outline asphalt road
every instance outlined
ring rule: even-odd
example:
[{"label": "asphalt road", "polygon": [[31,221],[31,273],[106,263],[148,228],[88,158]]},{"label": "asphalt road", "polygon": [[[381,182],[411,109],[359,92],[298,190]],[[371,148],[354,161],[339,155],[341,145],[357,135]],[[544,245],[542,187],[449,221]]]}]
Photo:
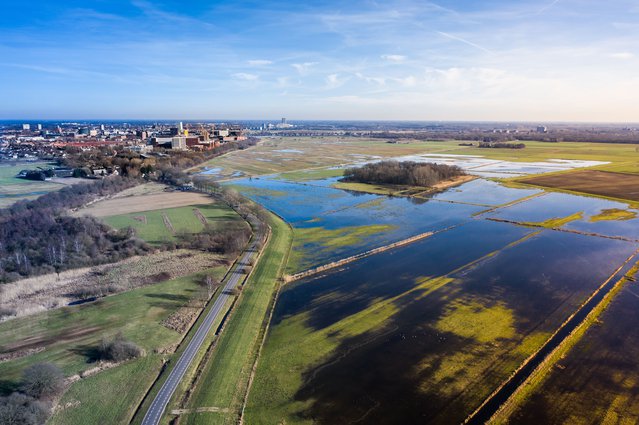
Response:
[{"label": "asphalt road", "polygon": [[[216,319],[221,313],[224,306],[229,300],[235,296],[229,292],[246,278],[246,274],[242,272],[244,267],[255,253],[256,242],[253,242],[240,258],[236,266],[229,276],[227,282],[223,288],[222,294],[217,298],[209,312],[173,368],[149,408],[142,422],[142,425],[158,425],[165,410],[172,396],[198,351],[201,347],[207,335],[210,331]],[[260,236],[257,234],[255,240],[259,240]]]}]

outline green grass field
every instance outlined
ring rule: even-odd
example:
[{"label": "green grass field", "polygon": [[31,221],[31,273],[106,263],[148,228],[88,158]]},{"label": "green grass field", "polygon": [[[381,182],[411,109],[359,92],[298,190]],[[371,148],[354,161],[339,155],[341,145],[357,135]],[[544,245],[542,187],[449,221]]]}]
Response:
[{"label": "green grass field", "polygon": [[0,163],[0,208],[6,207],[20,200],[27,199],[33,199],[43,194],[63,188],[65,185],[50,182],[36,181],[21,179],[15,177],[22,169],[35,169],[39,167],[47,168],[53,166],[49,163],[45,162],[30,162],[28,163]]},{"label": "green grass field", "polygon": [[[53,424],[76,423],[73,418],[84,417],[87,423],[128,423],[133,405],[137,405],[147,388],[150,376],[156,376],[160,366],[159,358],[152,351],[173,345],[181,338],[180,334],[163,326],[161,322],[195,295],[199,287],[197,282],[203,273],[199,273],[104,298],[92,303],[66,307],[32,316],[12,320],[0,324],[0,339],[3,351],[45,347],[44,351],[14,360],[0,363],[1,389],[5,393],[14,389],[25,367],[38,362],[51,362],[62,368],[66,376],[78,374],[95,366],[89,362],[91,351],[103,337],[110,337],[119,332],[145,349],[150,358],[141,358],[74,383],[62,400],[62,404],[78,401],[77,406],[70,407],[57,414]],[[102,388],[107,397],[118,397],[124,387],[131,394],[128,401],[104,405],[102,397],[92,392],[86,392],[81,389],[96,387]],[[206,272],[221,277],[225,271],[225,267],[217,267]],[[132,371],[140,372],[133,380]],[[126,367],[129,373],[121,371],[121,367]]]},{"label": "green grass field", "polygon": [[277,217],[271,215],[270,224],[272,231],[271,237],[256,268],[245,287],[241,299],[217,345],[213,354],[205,366],[189,404],[188,408],[211,407],[219,407],[221,412],[191,413],[185,419],[188,424],[236,424],[241,406],[264,327],[267,323],[267,315],[285,265],[291,243],[292,232],[289,226]]},{"label": "green grass field", "polygon": [[[169,241],[173,241],[180,232],[196,233],[204,230],[204,224],[197,214],[198,210],[209,224],[217,223],[225,221],[236,221],[240,218],[235,212],[225,205],[216,203],[173,208],[110,216],[103,219],[108,225],[119,229],[131,227],[135,230],[137,236],[146,241],[153,244],[159,244]],[[164,216],[168,218],[173,230],[167,227]]]}]

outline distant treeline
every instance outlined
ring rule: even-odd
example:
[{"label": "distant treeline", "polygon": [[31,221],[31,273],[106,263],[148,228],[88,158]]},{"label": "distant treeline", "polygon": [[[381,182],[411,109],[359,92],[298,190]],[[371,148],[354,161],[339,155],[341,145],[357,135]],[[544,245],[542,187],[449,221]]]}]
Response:
[{"label": "distant treeline", "polygon": [[72,217],[66,214],[68,209],[77,208],[98,197],[114,194],[137,184],[136,180],[116,177],[97,181],[91,184],[79,184],[66,187],[56,192],[52,192],[30,201],[21,201],[8,208],[0,209],[0,282],[7,282],[30,276],[80,267],[117,261],[148,250],[146,244],[134,238],[129,231],[115,231],[94,218],[86,217]]},{"label": "distant treeline", "polygon": [[480,142],[478,145],[479,148],[491,148],[514,149],[522,149],[526,147],[527,146],[523,143],[517,143],[497,142]]},{"label": "distant treeline", "polygon": [[421,163],[410,161],[401,162],[391,160],[368,164],[361,167],[345,169],[343,181],[377,184],[388,184],[430,187],[441,181],[453,179],[466,173],[458,166],[451,166],[443,164],[427,163]]}]

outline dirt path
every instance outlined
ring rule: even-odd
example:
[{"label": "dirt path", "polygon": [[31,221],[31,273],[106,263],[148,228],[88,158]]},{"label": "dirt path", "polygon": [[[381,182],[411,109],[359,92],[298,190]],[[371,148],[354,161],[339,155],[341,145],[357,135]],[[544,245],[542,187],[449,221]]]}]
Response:
[{"label": "dirt path", "polygon": [[205,227],[209,224],[207,219],[201,212],[198,208],[194,208],[193,211],[194,215],[200,220]]},{"label": "dirt path", "polygon": [[173,234],[175,234],[175,230],[168,216],[164,213],[162,213],[162,215],[163,221],[168,230]]}]

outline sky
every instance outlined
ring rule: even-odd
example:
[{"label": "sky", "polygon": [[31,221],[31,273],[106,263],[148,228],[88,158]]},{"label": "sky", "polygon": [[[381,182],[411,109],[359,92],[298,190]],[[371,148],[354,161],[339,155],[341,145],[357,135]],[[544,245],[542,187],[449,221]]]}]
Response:
[{"label": "sky", "polygon": [[64,0],[27,0],[4,2],[0,22],[0,119],[269,119],[392,120],[639,122],[639,3],[635,0],[477,0],[294,1]]}]

